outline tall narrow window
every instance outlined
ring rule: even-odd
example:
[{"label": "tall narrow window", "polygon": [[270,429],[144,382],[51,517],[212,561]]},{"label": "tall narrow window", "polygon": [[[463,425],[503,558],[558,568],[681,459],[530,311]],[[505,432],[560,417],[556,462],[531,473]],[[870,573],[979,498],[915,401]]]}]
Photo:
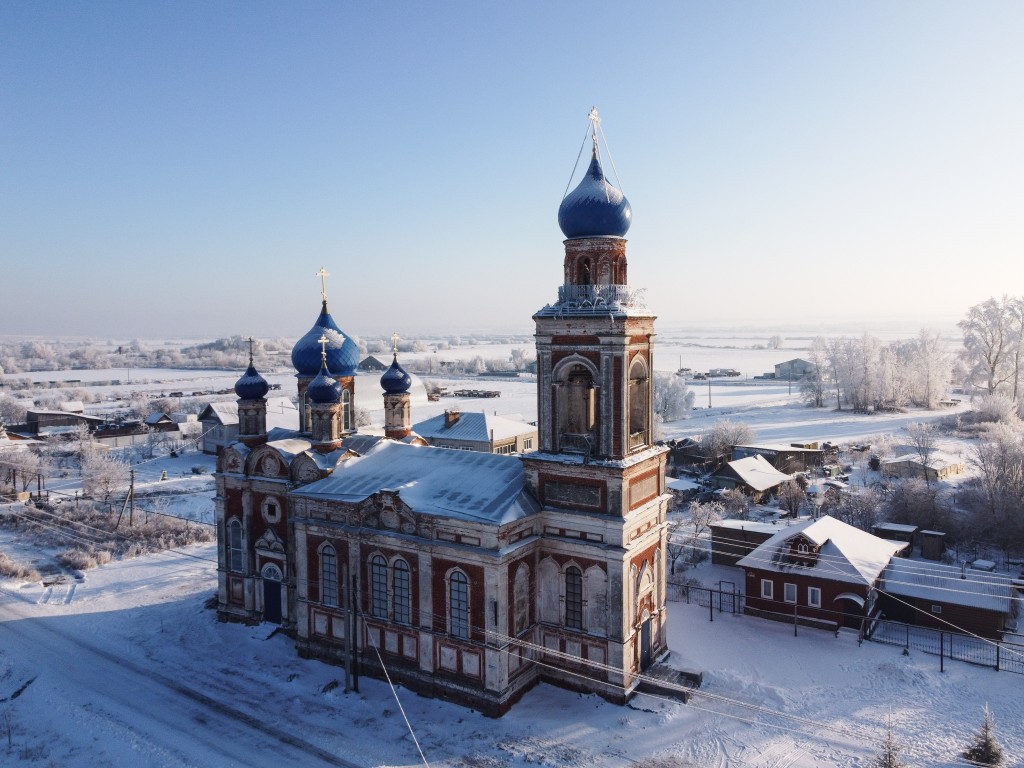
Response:
[{"label": "tall narrow window", "polygon": [[648,386],[646,369],[640,360],[636,360],[630,368],[628,391],[629,409],[629,448],[632,449],[647,444],[647,416],[648,406],[647,402]]},{"label": "tall narrow window", "polygon": [[387,563],[384,557],[376,555],[371,558],[370,567],[371,594],[370,598],[370,612],[372,616],[386,619],[388,615],[388,594]]},{"label": "tall narrow window", "polygon": [[582,629],[582,575],[580,569],[571,565],[565,572],[565,625],[570,628],[577,629]]},{"label": "tall narrow window", "polygon": [[328,544],[322,549],[320,559],[320,579],[321,603],[328,606],[337,607],[338,602],[337,558],[335,549]]},{"label": "tall narrow window", "polygon": [[343,429],[347,432],[352,430],[354,420],[352,411],[351,394],[347,388],[342,391],[343,419]]},{"label": "tall narrow window", "polygon": [[526,630],[529,622],[529,572],[527,566],[521,564],[516,571],[514,582],[514,631],[516,635]]},{"label": "tall narrow window", "polygon": [[451,635],[458,638],[468,639],[470,635],[469,626],[468,580],[465,574],[460,571],[453,571],[449,579],[449,630]]},{"label": "tall narrow window", "polygon": [[797,585],[792,583],[784,583],[784,601],[788,603],[797,603]]},{"label": "tall narrow window", "polygon": [[244,555],[242,541],[242,526],[239,520],[232,520],[229,524],[229,570],[236,572],[244,572]]},{"label": "tall narrow window", "polygon": [[761,579],[761,597],[765,599],[773,599],[773,581],[765,579]]},{"label": "tall narrow window", "polygon": [[398,559],[393,566],[393,620],[398,623],[409,624],[411,620],[410,568],[404,560]]}]

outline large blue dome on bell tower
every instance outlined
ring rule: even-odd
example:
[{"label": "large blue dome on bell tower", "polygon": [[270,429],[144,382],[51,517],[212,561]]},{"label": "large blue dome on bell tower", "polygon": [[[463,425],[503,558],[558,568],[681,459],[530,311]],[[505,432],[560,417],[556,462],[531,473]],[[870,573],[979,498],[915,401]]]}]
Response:
[{"label": "large blue dome on bell tower", "polygon": [[327,338],[326,351],[326,366],[336,376],[354,376],[359,360],[359,349],[355,342],[340,330],[328,311],[326,299],[324,300],[321,312],[314,325],[293,347],[291,355],[293,365],[300,376],[314,376],[320,371],[322,360],[320,337]]},{"label": "large blue dome on bell tower", "polygon": [[595,147],[589,168],[579,185],[563,199],[558,212],[559,225],[567,239],[594,237],[623,237],[630,227],[632,214],[630,204],[621,191],[606,180],[597,152]]}]

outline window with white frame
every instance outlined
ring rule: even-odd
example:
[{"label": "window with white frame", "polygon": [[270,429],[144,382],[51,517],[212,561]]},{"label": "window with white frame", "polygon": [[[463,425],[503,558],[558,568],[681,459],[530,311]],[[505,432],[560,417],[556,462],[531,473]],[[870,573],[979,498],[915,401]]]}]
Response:
[{"label": "window with white frame", "polygon": [[241,522],[237,520],[232,520],[229,524],[229,550],[228,554],[229,558],[229,570],[240,573],[244,571],[244,558],[242,530]]},{"label": "window with white frame", "polygon": [[393,578],[393,621],[409,625],[411,618],[410,568],[404,560],[398,559],[394,562],[392,570]]},{"label": "window with white frame", "polygon": [[788,603],[796,603],[797,599],[797,585],[792,583],[784,583],[784,601]]},{"label": "window with white frame", "polygon": [[524,451],[533,449],[533,438],[524,438],[523,443],[523,449]]},{"label": "window with white frame", "polygon": [[337,554],[332,545],[325,545],[321,551],[320,556],[320,577],[321,603],[335,608],[338,604]]},{"label": "window with white frame", "polygon": [[931,605],[931,612],[934,614],[941,614],[942,612],[942,607],[943,606],[935,604]]},{"label": "window with white frame", "polygon": [[773,581],[766,579],[761,579],[761,597],[765,599],[773,599]]},{"label": "window with white frame", "polygon": [[388,572],[387,563],[384,557],[380,555],[374,555],[370,561],[370,612],[373,617],[386,619],[388,616]]},{"label": "window with white frame", "polygon": [[470,639],[469,623],[468,577],[462,572],[457,570],[452,572],[449,578],[449,631],[452,636],[464,639]]},{"label": "window with white frame", "polygon": [[808,587],[808,605],[812,607],[821,608],[821,592],[820,588],[814,587]]}]

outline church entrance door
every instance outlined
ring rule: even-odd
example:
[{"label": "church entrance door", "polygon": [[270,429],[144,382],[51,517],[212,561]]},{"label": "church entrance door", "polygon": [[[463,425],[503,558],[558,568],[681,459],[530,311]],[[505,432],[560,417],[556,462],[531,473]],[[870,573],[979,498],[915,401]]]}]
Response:
[{"label": "church entrance door", "polygon": [[651,618],[648,614],[644,619],[641,625],[640,640],[640,662],[641,672],[650,667],[652,660],[652,643]]},{"label": "church entrance door", "polygon": [[269,564],[264,567],[262,572],[263,590],[263,620],[270,623],[280,624],[282,619],[281,591],[281,584],[283,577],[281,570],[275,564]]}]

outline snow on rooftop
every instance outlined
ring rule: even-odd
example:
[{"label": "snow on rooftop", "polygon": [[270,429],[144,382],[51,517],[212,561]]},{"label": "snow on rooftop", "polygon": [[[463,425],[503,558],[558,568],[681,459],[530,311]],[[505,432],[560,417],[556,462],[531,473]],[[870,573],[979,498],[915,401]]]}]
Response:
[{"label": "snow on rooftop", "polygon": [[525,491],[525,472],[519,458],[480,452],[416,446],[384,440],[363,456],[350,459],[338,466],[330,476],[293,492],[298,497],[334,499],[352,503],[362,501],[382,489],[398,491],[402,500],[418,513],[496,524],[503,524],[537,512],[540,506]]},{"label": "snow on rooftop", "polygon": [[[741,530],[762,533],[773,533],[782,530],[783,526],[777,523],[750,521],[752,520],[730,519],[722,519],[711,524],[712,529],[716,527],[734,530]],[[785,526],[787,530],[791,530],[796,523],[789,523]]]},{"label": "snow on rooftop", "polygon": [[[737,562],[738,566],[783,573],[814,571],[817,576],[834,581],[870,585],[876,580],[895,554],[907,545],[901,542],[890,542],[865,532],[829,516],[798,523],[780,531]],[[810,567],[788,561],[791,539],[800,534],[819,546],[817,562]]]},{"label": "snow on rooftop", "polygon": [[757,455],[728,462],[728,466],[748,485],[756,491],[765,491],[789,480],[790,476],[776,469],[762,456]]},{"label": "snow on rooftop", "polygon": [[965,576],[961,569],[927,561],[894,558],[885,569],[882,576],[881,588],[896,595],[1005,613],[1011,611],[1012,581],[1009,577],[983,572],[971,571]]},{"label": "snow on rooftop", "polygon": [[481,412],[460,412],[457,419],[451,424],[447,424],[448,414],[444,413],[413,425],[413,430],[425,439],[445,439],[484,442],[491,440],[503,440],[536,433],[537,427],[523,421]]}]

